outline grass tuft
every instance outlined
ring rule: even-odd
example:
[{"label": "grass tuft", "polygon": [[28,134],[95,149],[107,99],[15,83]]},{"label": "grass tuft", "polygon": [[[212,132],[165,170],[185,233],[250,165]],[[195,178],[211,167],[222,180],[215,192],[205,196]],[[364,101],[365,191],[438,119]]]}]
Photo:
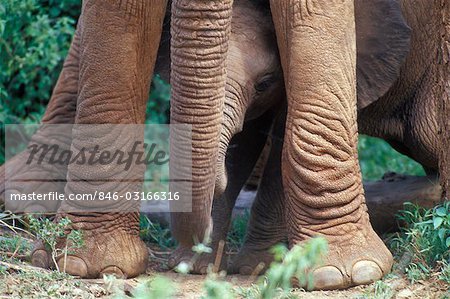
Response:
[{"label": "grass tuft", "polygon": [[417,281],[429,278],[432,273],[447,273],[448,263],[450,256],[450,202],[446,202],[431,209],[427,209],[410,203],[405,203],[405,209],[399,212],[398,219],[403,222],[404,228],[390,241],[390,246],[396,256],[401,259],[406,260],[405,267],[405,272],[409,280],[413,283]]}]

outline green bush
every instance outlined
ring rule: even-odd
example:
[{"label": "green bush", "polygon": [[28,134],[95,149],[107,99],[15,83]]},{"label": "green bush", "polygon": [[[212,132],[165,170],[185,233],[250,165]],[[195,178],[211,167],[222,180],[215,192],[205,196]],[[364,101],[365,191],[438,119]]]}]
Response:
[{"label": "green bush", "polygon": [[396,151],[386,142],[380,139],[363,135],[359,136],[358,152],[362,175],[364,180],[376,180],[381,179],[386,172],[394,172],[402,174],[417,175],[425,175],[425,173],[422,166],[408,157],[401,154]]},{"label": "green bush", "polygon": [[390,245],[394,252],[397,256],[407,260],[405,270],[408,277],[412,282],[428,277],[434,272],[441,272],[443,276],[447,278],[449,272],[448,263],[450,260],[450,202],[448,201],[431,209],[427,209],[410,203],[405,203],[405,209],[399,212],[398,219],[406,225],[398,235],[392,240]]},{"label": "green bush", "polygon": [[5,115],[4,122],[18,123],[39,122],[57,79],[73,35],[77,16],[80,10],[80,0],[49,1],[27,0],[3,0],[0,5],[0,90],[0,94],[2,101],[2,109]]},{"label": "green bush", "polygon": [[[69,48],[81,7],[81,0],[1,0],[0,5],[0,143],[0,164],[4,164],[4,123],[22,123],[29,124],[39,123],[42,117],[54,86],[59,75],[64,60]],[[147,123],[168,123],[170,86],[156,75],[153,83],[147,112],[148,116]]]},{"label": "green bush", "polygon": [[4,123],[39,123],[44,112],[52,91],[60,72],[65,57],[69,48],[76,22],[80,9],[81,0],[1,0],[0,5],[0,128],[0,164],[4,163]]}]

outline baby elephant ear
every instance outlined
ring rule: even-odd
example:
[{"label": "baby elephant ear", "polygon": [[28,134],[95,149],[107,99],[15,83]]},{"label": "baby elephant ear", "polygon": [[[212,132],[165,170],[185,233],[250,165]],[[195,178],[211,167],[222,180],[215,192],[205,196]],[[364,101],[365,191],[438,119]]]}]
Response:
[{"label": "baby elephant ear", "polygon": [[387,92],[398,76],[402,65],[409,51],[411,30],[404,19],[401,10],[400,6],[397,0],[355,0],[356,43],[357,47],[357,92],[358,98],[357,103],[358,109],[362,109],[376,100]]}]

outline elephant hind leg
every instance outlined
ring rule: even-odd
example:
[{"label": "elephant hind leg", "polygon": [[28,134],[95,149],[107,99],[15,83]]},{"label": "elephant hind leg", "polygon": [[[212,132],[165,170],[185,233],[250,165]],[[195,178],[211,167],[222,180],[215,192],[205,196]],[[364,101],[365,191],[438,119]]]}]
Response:
[{"label": "elephant hind leg", "polygon": [[256,198],[253,204],[247,229],[247,234],[243,246],[230,265],[229,270],[230,273],[238,273],[244,275],[249,275],[255,272],[265,271],[273,260],[273,255],[269,250],[275,245],[282,243],[287,243],[287,234],[284,216],[284,196],[281,178],[281,157],[285,118],[285,111],[279,116],[273,129],[270,154],[263,173]]},{"label": "elephant hind leg", "polygon": [[[28,194],[34,192],[41,192],[56,191],[60,193],[64,192],[64,184],[50,181],[50,178],[64,180],[66,175],[67,169],[67,165],[53,165],[46,163],[40,165],[24,163],[30,158],[30,150],[25,150],[7,161],[4,165],[0,166],[0,204],[5,203],[5,197],[10,193],[17,193]],[[79,57],[80,37],[79,35],[80,25],[78,25],[71,44],[69,51],[45,112],[41,123],[52,125],[70,124],[74,123],[77,99],[79,68]],[[58,201],[53,202],[20,204],[20,207],[14,201],[8,201],[6,208],[12,211],[19,212],[23,211],[52,213],[57,211],[59,205]],[[32,142],[37,145],[45,145],[53,139],[51,133],[52,129],[47,130],[42,126],[32,138]],[[59,139],[59,144],[60,148],[69,149],[71,140],[65,140]],[[13,183],[18,179],[27,180],[27,183]],[[45,182],[41,182],[43,177],[49,180]]]}]

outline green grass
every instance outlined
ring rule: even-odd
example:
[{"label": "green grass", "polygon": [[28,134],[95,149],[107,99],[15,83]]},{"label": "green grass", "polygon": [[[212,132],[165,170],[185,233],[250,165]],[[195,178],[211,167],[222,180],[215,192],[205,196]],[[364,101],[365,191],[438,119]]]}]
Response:
[{"label": "green grass", "polygon": [[411,204],[405,204],[405,209],[399,212],[398,219],[404,223],[404,228],[391,239],[390,244],[391,249],[397,257],[397,259],[404,261],[404,271],[409,280],[413,283],[419,280],[430,278],[433,273],[437,273],[445,281],[449,282],[450,240],[450,201],[448,201],[431,209],[427,209]]},{"label": "green grass", "polygon": [[382,280],[376,282],[369,288],[360,296],[357,298],[364,299],[389,299],[394,297],[395,293],[391,286],[384,281]]},{"label": "green grass", "polygon": [[228,249],[232,251],[238,251],[244,242],[246,234],[247,225],[250,217],[250,211],[246,211],[240,215],[236,215],[231,224],[231,226],[227,236],[227,241]]},{"label": "green grass", "polygon": [[150,243],[155,244],[164,249],[172,249],[176,246],[176,242],[171,235],[170,228],[150,220],[147,216],[141,214],[140,219],[140,235],[142,239],[146,242]]}]

